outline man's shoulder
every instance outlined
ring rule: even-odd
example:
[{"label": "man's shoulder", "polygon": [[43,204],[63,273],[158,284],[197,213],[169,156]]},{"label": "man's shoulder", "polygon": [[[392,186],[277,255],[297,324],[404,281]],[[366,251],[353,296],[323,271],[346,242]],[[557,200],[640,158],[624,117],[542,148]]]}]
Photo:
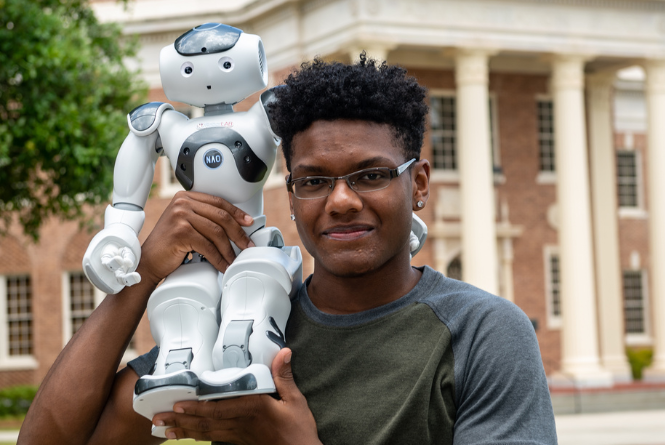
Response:
[{"label": "man's shoulder", "polygon": [[495,318],[499,318],[510,321],[519,321],[523,322],[526,317],[522,310],[510,301],[490,293],[468,283],[449,278],[425,265],[422,276],[431,283],[426,292],[420,295],[418,302],[429,306],[442,322],[452,330],[471,324],[487,322]]}]

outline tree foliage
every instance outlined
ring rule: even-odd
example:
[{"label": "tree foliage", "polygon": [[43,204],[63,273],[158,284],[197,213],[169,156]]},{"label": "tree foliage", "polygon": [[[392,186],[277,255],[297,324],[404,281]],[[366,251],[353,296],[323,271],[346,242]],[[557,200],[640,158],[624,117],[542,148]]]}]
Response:
[{"label": "tree foliage", "polygon": [[81,218],[86,205],[108,201],[111,192],[114,161],[120,146],[127,133],[126,113],[144,100],[145,90],[136,80],[137,75],[124,66],[123,61],[134,56],[134,43],[122,36],[118,24],[100,24],[85,0],[0,0],[0,217],[5,229],[16,214],[25,232],[37,240],[39,228],[46,218],[55,215],[66,218]]}]

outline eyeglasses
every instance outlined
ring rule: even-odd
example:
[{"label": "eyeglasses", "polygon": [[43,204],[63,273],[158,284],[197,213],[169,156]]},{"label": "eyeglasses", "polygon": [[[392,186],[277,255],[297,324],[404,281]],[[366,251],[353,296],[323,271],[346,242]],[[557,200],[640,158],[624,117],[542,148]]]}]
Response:
[{"label": "eyeglasses", "polygon": [[394,169],[383,167],[370,168],[362,170],[340,177],[312,176],[295,179],[291,179],[290,174],[286,182],[287,190],[292,193],[299,199],[314,199],[327,197],[331,194],[337,180],[345,180],[349,187],[356,192],[368,192],[380,190],[389,186],[391,180],[401,175],[416,159],[414,158]]}]

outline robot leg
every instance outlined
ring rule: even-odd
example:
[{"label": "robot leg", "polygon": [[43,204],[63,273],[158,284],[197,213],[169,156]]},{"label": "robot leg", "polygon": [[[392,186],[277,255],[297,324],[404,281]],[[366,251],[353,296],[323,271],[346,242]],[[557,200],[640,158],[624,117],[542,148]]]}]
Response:
[{"label": "robot leg", "polygon": [[[153,374],[144,376],[136,382],[133,405],[136,412],[150,419],[157,413],[171,411],[175,402],[186,400],[197,400],[197,389],[199,382],[199,377],[202,373],[213,369],[212,356],[212,349],[217,336],[219,326],[217,312],[221,295],[220,274],[208,263],[195,253],[193,262],[182,265],[175,271],[154,291],[149,300],[147,310],[153,337],[160,349]],[[164,438],[162,430],[159,435]]]},{"label": "robot leg", "polygon": [[285,346],[284,333],[290,310],[290,297],[301,284],[302,258],[299,247],[253,247],[240,253],[224,275],[222,286],[222,319],[218,337],[213,350],[213,362],[215,371],[204,372],[199,378],[199,400],[217,399],[242,395],[276,392],[270,370],[272,362],[278,351]]}]

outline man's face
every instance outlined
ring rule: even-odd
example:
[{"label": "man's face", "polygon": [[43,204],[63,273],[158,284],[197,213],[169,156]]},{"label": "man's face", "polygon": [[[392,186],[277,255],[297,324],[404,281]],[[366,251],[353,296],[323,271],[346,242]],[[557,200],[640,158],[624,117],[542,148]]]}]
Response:
[{"label": "man's face", "polygon": [[[345,181],[337,180],[330,196],[314,199],[299,199],[289,195],[299,234],[305,247],[316,261],[316,268],[336,276],[353,277],[374,271],[394,261],[409,261],[409,240],[415,187],[410,169],[391,181],[386,189],[359,193],[349,188]],[[389,126],[363,121],[337,120],[333,121],[316,121],[306,130],[297,134],[292,141],[291,174],[293,179],[309,176],[341,176],[371,167],[384,167],[395,168],[407,161],[402,149],[395,140]]]}]

